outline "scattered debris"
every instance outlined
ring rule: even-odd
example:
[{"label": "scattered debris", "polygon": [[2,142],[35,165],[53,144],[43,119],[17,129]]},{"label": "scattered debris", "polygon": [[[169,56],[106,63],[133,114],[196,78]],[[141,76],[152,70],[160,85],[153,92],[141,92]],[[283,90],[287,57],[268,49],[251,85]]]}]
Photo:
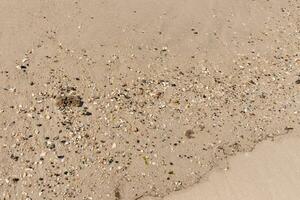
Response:
[{"label": "scattered debris", "polygon": [[81,107],[83,104],[82,98],[79,96],[61,96],[57,98],[56,99],[56,105],[60,108],[64,109],[68,107]]},{"label": "scattered debris", "polygon": [[190,129],[185,132],[185,136],[190,139],[195,138],[195,136],[194,138],[195,132],[192,130]]}]

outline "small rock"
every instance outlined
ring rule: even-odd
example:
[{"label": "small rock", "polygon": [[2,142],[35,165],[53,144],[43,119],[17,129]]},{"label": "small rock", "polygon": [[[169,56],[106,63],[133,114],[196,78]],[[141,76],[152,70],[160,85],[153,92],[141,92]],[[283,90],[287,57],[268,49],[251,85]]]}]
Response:
[{"label": "small rock", "polygon": [[17,178],[12,178],[12,180],[15,184],[16,183],[21,179]]},{"label": "small rock", "polygon": [[64,159],[64,155],[58,155],[57,158],[62,159]]},{"label": "small rock", "polygon": [[82,113],[82,115],[87,116],[91,116],[93,114],[90,112],[86,111]]}]

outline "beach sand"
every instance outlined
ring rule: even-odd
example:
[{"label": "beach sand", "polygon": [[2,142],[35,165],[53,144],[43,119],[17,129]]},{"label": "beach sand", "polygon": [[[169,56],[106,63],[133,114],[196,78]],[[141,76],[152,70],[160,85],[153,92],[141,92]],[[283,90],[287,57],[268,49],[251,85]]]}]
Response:
[{"label": "beach sand", "polygon": [[300,140],[299,135],[296,137],[288,137],[275,142],[268,141],[258,145],[256,149],[250,153],[242,153],[230,160],[230,169],[225,171],[215,170],[209,177],[193,187],[173,194],[163,199],[166,200],[236,200],[240,199],[247,200],[262,200],[266,199],[275,200],[295,200],[299,199],[300,193]]},{"label": "beach sand", "polygon": [[[243,152],[251,152],[258,143],[299,131],[300,87],[300,4],[298,0],[190,0],[182,1],[166,0],[162,1],[152,0],[54,0],[50,1],[32,0],[1,0],[0,7],[0,190],[0,199],[10,200],[51,199],[71,199],[136,200],[148,197],[161,198],[204,181],[216,168],[228,168],[228,159]],[[247,173],[236,170],[234,162],[230,173]],[[241,155],[236,162],[243,162]],[[221,177],[217,182],[223,182]]]}]

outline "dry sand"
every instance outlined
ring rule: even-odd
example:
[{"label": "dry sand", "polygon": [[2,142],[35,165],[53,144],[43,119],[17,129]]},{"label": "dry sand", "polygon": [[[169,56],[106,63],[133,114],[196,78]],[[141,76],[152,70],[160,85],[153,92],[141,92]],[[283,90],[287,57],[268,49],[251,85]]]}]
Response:
[{"label": "dry sand", "polygon": [[227,167],[227,158],[239,152],[251,151],[258,142],[299,130],[300,86],[300,5],[299,0],[192,0],[181,1],[129,0],[54,0],[50,1],[32,0],[1,0],[0,8],[0,190],[2,199],[48,199],[83,199],[124,200],[140,199],[147,196],[163,197],[172,192],[186,188],[199,182],[216,167]]}]

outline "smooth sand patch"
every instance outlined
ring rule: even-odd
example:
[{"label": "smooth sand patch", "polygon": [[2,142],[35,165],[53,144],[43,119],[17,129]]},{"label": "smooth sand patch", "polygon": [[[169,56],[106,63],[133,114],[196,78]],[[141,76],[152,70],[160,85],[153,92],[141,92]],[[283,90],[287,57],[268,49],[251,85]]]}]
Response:
[{"label": "smooth sand patch", "polygon": [[300,137],[289,137],[276,142],[267,141],[257,146],[257,147],[253,152],[241,154],[231,159],[230,164],[231,168],[227,171],[215,171],[209,176],[208,181],[205,181],[189,189],[175,193],[165,198],[165,200],[238,200],[261,200],[265,199],[272,200],[295,200],[299,199],[300,193]]}]

